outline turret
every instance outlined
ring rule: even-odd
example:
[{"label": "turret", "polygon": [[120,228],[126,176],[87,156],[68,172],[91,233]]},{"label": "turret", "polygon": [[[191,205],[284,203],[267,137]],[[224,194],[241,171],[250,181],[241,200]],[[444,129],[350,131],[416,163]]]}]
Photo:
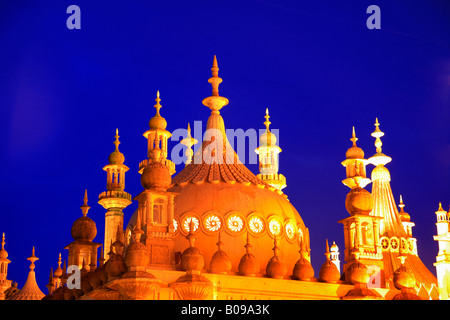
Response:
[{"label": "turret", "polygon": [[270,131],[269,127],[271,123],[268,118],[270,118],[268,109],[267,107],[265,117],[266,121],[264,122],[266,129],[261,135],[259,139],[259,147],[255,151],[259,156],[259,168],[260,174],[257,175],[257,177],[270,185],[280,191],[286,187],[286,179],[284,175],[278,173],[279,167],[279,153],[282,151],[280,147],[276,145],[277,139],[275,135]]},{"label": "turret", "polygon": [[124,163],[125,159],[124,155],[119,150],[120,141],[119,140],[118,129],[116,129],[115,142],[114,140],[115,150],[108,156],[109,164],[102,169],[107,172],[107,191],[103,192],[99,195],[99,204],[108,211],[105,214],[105,227],[104,238],[105,252],[109,252],[111,240],[115,238],[116,232],[118,228],[123,229],[124,209],[131,204],[131,195],[124,191],[125,187],[125,174],[129,169]]}]

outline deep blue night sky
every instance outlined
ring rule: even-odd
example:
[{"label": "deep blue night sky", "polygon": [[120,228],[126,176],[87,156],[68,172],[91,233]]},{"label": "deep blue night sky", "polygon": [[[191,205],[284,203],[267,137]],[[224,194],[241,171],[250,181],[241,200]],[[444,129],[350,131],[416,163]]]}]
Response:
[{"label": "deep blue night sky", "polygon": [[[88,216],[98,224],[97,242],[103,242],[104,210],[97,202],[98,194],[106,189],[106,174],[102,169],[114,147],[115,128],[119,128],[122,152],[130,169],[126,176],[126,190],[134,196],[142,190],[137,170],[139,162],[146,158],[146,140],[142,135],[155,111],[153,107],[156,91],[161,91],[162,115],[168,120],[168,130],[172,131],[196,120],[206,121],[210,112],[200,101],[212,92],[208,82],[213,56],[217,54],[222,82],[219,93],[231,101],[221,112],[227,128],[263,129],[265,107],[269,107],[273,128],[280,129],[280,170],[287,178],[288,187],[284,190],[310,230],[313,265],[317,273],[324,260],[325,239],[334,240],[343,252],[343,228],[337,221],[348,216],[343,203],[349,189],[340,182],[346,175],[341,163],[350,145],[351,129],[355,125],[359,145],[369,157],[375,153],[374,138],[370,137],[377,116],[384,132],[383,152],[394,159],[387,167],[391,172],[393,192],[396,200],[402,195],[415,226],[412,234],[418,238],[419,255],[433,274],[437,243],[433,242],[438,201],[447,209],[450,204],[450,5],[447,0],[397,1],[265,1],[138,1],[128,2],[60,1],[1,1],[0,6],[0,141],[1,195],[0,232],[6,232],[6,246],[11,262],[8,277],[23,286],[27,276],[32,245],[36,246],[36,273],[41,290],[45,293],[50,267],[56,267],[59,251],[66,259],[72,222],[80,216],[84,188],[88,190],[90,210]],[[373,3],[381,8],[381,30],[367,30],[367,7]],[[68,30],[66,8],[75,3],[81,8],[81,30]],[[134,203],[125,210],[125,224],[138,204]],[[255,174],[259,171],[256,165],[248,165]]]}]

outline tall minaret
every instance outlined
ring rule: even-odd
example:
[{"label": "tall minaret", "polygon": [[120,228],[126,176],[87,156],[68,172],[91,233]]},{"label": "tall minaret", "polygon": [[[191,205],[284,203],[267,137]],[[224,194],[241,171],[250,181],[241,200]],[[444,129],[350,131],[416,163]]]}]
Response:
[{"label": "tall minaret", "polygon": [[259,147],[255,151],[259,156],[259,168],[260,174],[257,175],[257,177],[272,186],[281,191],[282,189],[286,187],[286,179],[284,175],[278,173],[279,167],[279,153],[282,151],[280,147],[276,145],[277,139],[275,135],[270,131],[269,127],[271,123],[269,120],[270,117],[268,108],[266,108],[266,112],[264,125],[267,127],[264,133],[262,133],[259,139]]},{"label": "tall minaret", "polygon": [[3,232],[2,239],[0,253],[0,300],[4,300],[5,299],[5,295],[4,293],[7,289],[11,287],[12,280],[7,280],[7,278],[8,265],[11,261],[6,257],[8,257],[8,253],[5,249],[4,247],[5,243],[5,235]]},{"label": "tall minaret", "polygon": [[[138,209],[134,216],[140,217],[141,227],[144,233],[140,241],[144,242],[150,253],[149,265],[156,268],[166,268],[175,269],[174,232],[174,200],[176,193],[167,191],[172,182],[172,175],[175,171],[175,165],[171,160],[167,159],[168,151],[167,141],[171,136],[170,132],[166,130],[167,122],[160,114],[161,105],[160,104],[161,99],[158,91],[155,105],[156,115],[149,120],[149,129],[143,135],[148,139],[148,158],[140,163],[141,183],[145,189],[133,199],[138,201]],[[135,227],[136,222],[130,222],[130,231],[127,227],[127,234]]]},{"label": "tall minaret", "polygon": [[379,223],[380,217],[370,216],[373,206],[373,199],[371,194],[363,188],[370,182],[370,179],[366,178],[365,167],[368,162],[364,157],[364,151],[355,144],[357,140],[354,127],[351,140],[353,144],[346,152],[346,159],[341,163],[346,169],[346,178],[341,182],[351,189],[346,198],[345,206],[350,216],[337,222],[344,224],[344,232],[345,248],[344,252],[346,264],[343,265],[343,270],[347,281],[348,274],[346,271],[354,262],[359,261],[368,266],[373,266],[381,271],[384,268],[381,248],[379,245]]},{"label": "tall minaret", "polygon": [[124,209],[131,204],[131,195],[124,191],[125,185],[125,174],[129,169],[124,163],[125,157],[119,150],[120,141],[119,140],[118,129],[116,129],[115,142],[114,140],[115,150],[108,156],[109,164],[102,169],[107,172],[107,191],[103,192],[99,195],[99,204],[103,206],[107,211],[105,215],[105,228],[104,239],[105,253],[110,251],[111,240],[115,240],[117,229],[123,230],[123,217],[124,219],[123,209]]},{"label": "tall minaret", "polygon": [[434,236],[434,240],[438,242],[439,251],[434,264],[436,268],[436,273],[438,284],[439,291],[440,295],[440,299],[445,300],[450,298],[450,247],[449,212],[444,211],[440,202],[438,210],[439,211],[435,211],[437,220],[436,224],[437,230],[437,235]]}]

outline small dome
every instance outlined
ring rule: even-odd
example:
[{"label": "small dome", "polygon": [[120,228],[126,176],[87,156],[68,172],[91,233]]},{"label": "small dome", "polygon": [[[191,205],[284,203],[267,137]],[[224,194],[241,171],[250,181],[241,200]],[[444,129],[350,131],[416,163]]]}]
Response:
[{"label": "small dome", "polygon": [[260,146],[272,146],[276,145],[277,139],[275,135],[271,132],[267,130],[265,132],[261,134],[260,139],[259,137]]},{"label": "small dome", "polygon": [[346,158],[349,159],[364,159],[364,151],[360,148],[356,146],[353,146],[349,148],[346,153]]},{"label": "small dome", "polygon": [[160,116],[159,112],[152,118],[151,118],[149,122],[149,126],[151,130],[165,130],[167,126],[167,122],[166,119]]},{"label": "small dome", "polygon": [[351,190],[347,195],[345,203],[346,210],[352,215],[357,214],[364,214],[368,215],[372,211],[373,205],[373,200],[372,196],[369,191],[358,187]]},{"label": "small dome", "polygon": [[215,252],[215,253],[212,257],[210,264],[210,272],[212,273],[221,274],[221,273],[225,274],[231,271],[232,265],[231,261],[226,252],[222,250],[219,250]]},{"label": "small dome", "polygon": [[412,272],[407,268],[403,265],[402,265],[394,272],[393,277],[393,282],[395,287],[399,290],[403,289],[414,288],[416,284],[416,281],[414,276]]},{"label": "small dome", "polygon": [[128,268],[141,266],[145,267],[149,264],[150,260],[150,256],[147,248],[146,245],[139,241],[140,242],[133,242],[128,246],[125,257],[125,264]]},{"label": "small dome", "polygon": [[334,241],[332,245],[330,248],[330,252],[339,252],[339,248],[338,247],[335,243]]},{"label": "small dome", "polygon": [[260,269],[258,260],[256,259],[254,255],[250,253],[247,253],[242,256],[238,268],[239,274],[246,276],[254,276],[260,273]]},{"label": "small dome", "polygon": [[4,249],[0,249],[0,259],[7,259],[8,255],[8,252]]},{"label": "small dome", "polygon": [[168,189],[172,181],[171,176],[169,169],[161,163],[157,161],[153,161],[145,168],[141,176],[141,182],[142,186],[146,189]]},{"label": "small dome", "polygon": [[367,267],[362,263],[358,260],[351,264],[350,267],[347,269],[346,274],[346,280],[352,284],[367,284],[368,280],[369,280],[369,276],[367,272]]},{"label": "small dome", "polygon": [[181,268],[186,271],[202,271],[204,267],[204,259],[200,252],[196,247],[190,246],[182,253],[181,262]]},{"label": "small dome", "polygon": [[97,233],[97,230],[95,222],[87,216],[83,216],[74,221],[73,226],[72,224],[71,234],[74,240],[78,240],[87,241],[91,242],[95,237]]},{"label": "small dome", "polygon": [[123,164],[125,160],[125,159],[124,155],[120,152],[116,150],[109,155],[108,160],[110,164]]},{"label": "small dome", "polygon": [[287,272],[287,268],[285,263],[279,256],[275,255],[269,261],[266,268],[266,273],[267,277],[279,279],[283,279]]},{"label": "small dome", "polygon": [[298,280],[304,281],[308,281],[312,279],[314,276],[314,270],[310,262],[305,258],[300,258],[297,262],[294,267],[293,272],[293,279]]},{"label": "small dome", "polygon": [[58,278],[62,276],[63,272],[62,268],[59,266],[57,266],[59,267],[55,270],[53,275],[55,276],[53,277],[58,277]]},{"label": "small dome", "polygon": [[339,271],[334,263],[329,260],[327,260],[321,267],[319,274],[319,280],[323,282],[335,283],[340,279],[340,275]]}]

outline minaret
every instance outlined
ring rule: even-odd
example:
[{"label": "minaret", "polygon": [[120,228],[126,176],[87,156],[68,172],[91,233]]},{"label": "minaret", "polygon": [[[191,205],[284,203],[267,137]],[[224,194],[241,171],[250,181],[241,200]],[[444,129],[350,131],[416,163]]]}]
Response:
[{"label": "minaret", "polygon": [[336,266],[339,272],[340,272],[340,266],[339,253],[339,249],[335,242],[333,240],[333,243],[330,249],[330,258],[331,262],[333,262]]},{"label": "minaret", "polygon": [[116,129],[115,142],[114,140],[115,150],[108,156],[109,164],[102,169],[107,172],[107,191],[103,192],[99,195],[99,204],[108,211],[105,214],[105,229],[104,238],[105,252],[109,252],[111,240],[114,239],[118,228],[123,229],[124,209],[131,204],[131,195],[124,191],[125,185],[125,174],[129,169],[124,163],[125,157],[119,150],[120,141],[119,140],[118,129]]},{"label": "minaret", "polygon": [[264,133],[262,133],[259,139],[259,147],[255,151],[259,156],[259,168],[260,174],[257,175],[257,177],[270,185],[280,191],[286,187],[286,179],[284,175],[278,173],[279,167],[279,153],[282,151],[280,147],[276,145],[277,139],[275,135],[270,131],[269,127],[271,123],[269,120],[270,117],[268,108],[266,108],[266,113],[265,117],[266,121],[264,123],[266,129]]},{"label": "minaret", "polygon": [[5,243],[5,233],[3,233],[2,238],[0,253],[0,300],[4,300],[5,296],[4,292],[11,287],[12,280],[7,280],[8,265],[11,261],[8,259],[8,252],[4,249]]},{"label": "minaret", "polygon": [[450,298],[450,240],[449,219],[450,209],[448,213],[442,208],[442,204],[439,202],[439,209],[435,212],[437,220],[436,224],[437,230],[437,235],[434,236],[434,240],[438,242],[439,251],[434,264],[436,268],[436,272],[440,297],[440,299],[445,300]]},{"label": "minaret", "polygon": [[186,160],[185,164],[186,166],[192,162],[193,153],[192,146],[199,142],[197,140],[191,136],[191,130],[189,122],[187,128],[187,133],[186,138],[183,139],[179,142],[182,144],[186,146],[185,157],[186,155]]},{"label": "minaret", "polygon": [[344,259],[346,262],[343,266],[343,272],[346,273],[347,269],[357,260],[368,266],[373,266],[378,269],[384,269],[382,250],[379,244],[379,223],[380,217],[369,215],[373,208],[373,199],[371,194],[363,188],[371,181],[366,177],[365,170],[365,166],[368,162],[364,157],[364,153],[362,149],[356,146],[357,139],[353,128],[351,141],[353,146],[346,151],[346,159],[341,163],[346,169],[346,178],[341,182],[351,189],[346,198],[345,206],[350,216],[337,222],[344,224],[344,238],[345,242]]},{"label": "minaret", "polygon": [[[171,160],[167,159],[168,151],[167,141],[171,137],[171,133],[166,130],[167,122],[160,114],[161,105],[160,104],[161,99],[158,91],[155,105],[156,113],[154,117],[149,120],[149,129],[143,134],[148,140],[148,148],[147,152],[149,159],[142,161],[139,166],[139,171],[141,174],[141,183],[144,189],[141,193],[134,198],[138,203],[137,215],[141,217],[141,221],[142,225],[141,229],[145,231],[142,238],[150,253],[149,265],[155,268],[164,268],[175,269],[175,255],[173,238],[175,234],[173,225],[174,217],[174,200],[176,193],[167,191],[172,182],[172,175],[175,171],[175,165]],[[126,231],[126,235],[134,228],[132,221]]]}]

